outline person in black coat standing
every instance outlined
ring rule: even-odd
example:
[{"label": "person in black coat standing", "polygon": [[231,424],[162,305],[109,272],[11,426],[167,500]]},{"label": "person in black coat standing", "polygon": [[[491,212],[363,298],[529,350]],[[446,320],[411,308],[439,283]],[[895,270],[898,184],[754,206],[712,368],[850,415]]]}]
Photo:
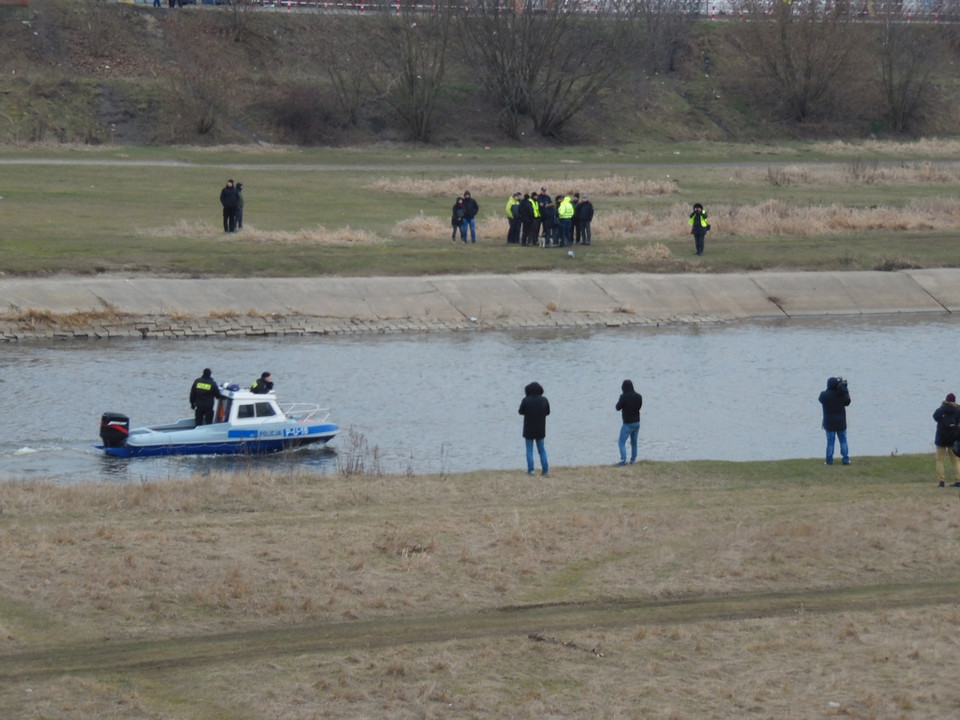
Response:
[{"label": "person in black coat standing", "polygon": [[945,487],[945,474],[944,459],[946,455],[950,457],[956,483],[960,484],[960,458],[953,451],[954,444],[960,437],[960,408],[953,393],[949,393],[933,415],[933,419],[938,423],[935,437],[936,455],[936,471],[939,487]]},{"label": "person in black coat standing", "polygon": [[577,205],[575,219],[578,236],[577,242],[584,245],[590,245],[592,240],[591,222],[594,216],[594,208],[592,203],[589,199],[588,195],[584,194]]},{"label": "person in black coat standing", "polygon": [[235,232],[237,227],[237,211],[239,200],[238,192],[232,179],[228,179],[225,187],[221,190],[220,199],[223,211],[223,222],[224,232]]},{"label": "person in black coat standing", "polygon": [[214,413],[214,400],[222,397],[216,382],[212,377],[212,370],[205,367],[201,377],[196,379],[191,387],[189,399],[191,407],[195,412],[195,421],[197,426],[213,423]]},{"label": "person in black coat standing", "polygon": [[518,413],[524,416],[523,425],[523,436],[525,440],[526,449],[527,471],[528,475],[534,475],[534,465],[533,448],[535,443],[538,452],[543,477],[548,476],[549,472],[548,459],[544,444],[546,423],[546,418],[550,413],[550,407],[548,399],[544,395],[544,390],[538,382],[532,382],[525,386],[525,396],[521,402]]},{"label": "person in black coat standing", "polygon": [[827,382],[827,387],[819,396],[819,401],[822,406],[823,416],[822,427],[825,431],[827,440],[825,462],[829,465],[833,464],[835,441],[839,438],[842,463],[846,465],[850,464],[846,432],[847,426],[845,408],[850,405],[851,401],[846,380],[838,377],[830,377]]},{"label": "person in black coat standing", "polygon": [[638,450],[638,435],[640,427],[640,412],[642,405],[642,396],[635,391],[632,381],[626,378],[622,383],[620,396],[615,409],[621,412],[622,424],[618,440],[618,445],[620,456],[620,460],[618,464],[622,466],[627,464],[626,455],[626,441],[629,436],[631,447],[631,453],[630,464],[634,464],[637,458]]}]

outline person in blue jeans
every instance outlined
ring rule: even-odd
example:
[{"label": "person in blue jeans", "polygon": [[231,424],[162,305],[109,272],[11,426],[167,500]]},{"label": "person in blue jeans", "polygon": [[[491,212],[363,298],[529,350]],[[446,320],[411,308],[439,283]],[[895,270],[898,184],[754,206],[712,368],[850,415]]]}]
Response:
[{"label": "person in blue jeans", "polygon": [[534,464],[533,449],[535,443],[539,457],[542,474],[546,478],[549,474],[548,459],[544,444],[545,436],[546,418],[550,413],[549,401],[544,395],[544,390],[538,382],[532,382],[525,386],[525,396],[521,402],[518,413],[524,416],[523,425],[523,436],[525,440],[526,450],[527,471],[528,475],[534,475]]},{"label": "person in blue jeans", "polygon": [[464,233],[469,227],[471,243],[476,244],[476,222],[475,218],[479,211],[479,207],[477,201],[472,198],[470,191],[465,191],[463,195],[464,217]]},{"label": "person in blue jeans", "polygon": [[640,426],[640,412],[642,405],[642,396],[635,391],[632,381],[626,378],[622,383],[620,396],[615,409],[621,412],[622,424],[618,440],[620,459],[618,465],[627,465],[626,450],[626,440],[630,438],[631,448],[630,464],[636,463],[638,451],[638,437]]},{"label": "person in blue jeans", "polygon": [[851,401],[846,380],[838,377],[830,377],[827,382],[827,387],[819,396],[819,401],[822,405],[823,417],[822,426],[826,433],[827,444],[825,462],[829,465],[833,464],[836,440],[839,439],[840,449],[843,464],[847,466],[850,462],[846,431],[847,427],[845,408],[850,405]]}]

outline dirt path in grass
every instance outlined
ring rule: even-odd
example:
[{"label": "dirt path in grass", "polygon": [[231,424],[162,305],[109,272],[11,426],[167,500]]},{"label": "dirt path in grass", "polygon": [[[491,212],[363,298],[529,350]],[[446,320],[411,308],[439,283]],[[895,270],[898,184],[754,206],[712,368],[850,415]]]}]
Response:
[{"label": "dirt path in grass", "polygon": [[519,640],[543,640],[558,634],[562,636],[586,629],[611,629],[635,625],[662,625],[789,616],[799,611],[818,614],[954,604],[960,591],[960,581],[937,583],[841,587],[824,590],[703,597],[663,601],[619,599],[578,603],[504,607],[454,615],[418,615],[204,635],[148,640],[129,640],[65,644],[33,651],[0,655],[0,680],[19,680],[67,675],[160,670],[173,667],[198,666],[230,660],[264,660],[282,656],[329,652],[344,653],[365,649],[428,644],[486,638],[514,636]]}]

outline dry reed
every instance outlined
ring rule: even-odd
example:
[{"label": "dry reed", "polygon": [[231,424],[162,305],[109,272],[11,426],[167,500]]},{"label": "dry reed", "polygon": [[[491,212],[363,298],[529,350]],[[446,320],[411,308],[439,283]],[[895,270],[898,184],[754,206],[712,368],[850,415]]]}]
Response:
[{"label": "dry reed", "polygon": [[551,195],[579,193],[607,197],[632,197],[673,194],[679,191],[676,183],[669,180],[642,180],[620,176],[608,176],[597,178],[559,178],[537,179],[514,177],[489,178],[474,176],[462,176],[444,179],[418,179],[409,177],[381,178],[369,184],[365,188],[379,192],[393,192],[426,196],[444,196],[453,199],[468,189],[474,197],[501,198],[503,203],[515,192],[539,192],[540,187],[546,187]]}]

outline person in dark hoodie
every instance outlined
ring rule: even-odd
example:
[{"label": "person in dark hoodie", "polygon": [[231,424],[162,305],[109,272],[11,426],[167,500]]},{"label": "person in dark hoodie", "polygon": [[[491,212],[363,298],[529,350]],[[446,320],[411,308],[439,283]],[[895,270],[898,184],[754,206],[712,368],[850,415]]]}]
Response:
[{"label": "person in dark hoodie", "polygon": [[222,397],[216,382],[212,377],[212,370],[205,367],[201,377],[196,379],[191,387],[189,398],[191,407],[195,412],[195,422],[197,426],[213,423],[214,409],[214,400]]},{"label": "person in dark hoodie", "polygon": [[239,199],[233,179],[229,179],[220,194],[220,200],[223,211],[223,222],[224,232],[235,232],[237,228],[237,220],[236,216]]},{"label": "person in dark hoodie", "polygon": [[939,487],[945,487],[945,476],[944,457],[949,455],[952,465],[956,485],[960,485],[960,458],[952,450],[954,444],[960,437],[960,408],[953,393],[949,393],[934,413],[932,418],[938,423],[935,437],[936,455],[936,472]]},{"label": "person in dark hoodie", "polygon": [[542,473],[545,478],[549,475],[548,459],[544,444],[546,423],[546,418],[550,413],[549,402],[545,396],[542,386],[537,382],[532,382],[525,386],[525,395],[519,407],[519,414],[524,415],[523,426],[523,436],[525,440],[526,449],[527,471],[528,475],[534,475],[534,467],[533,448],[535,443],[538,451]]},{"label": "person in dark hoodie", "polygon": [[822,427],[825,431],[827,440],[825,462],[829,465],[833,464],[835,441],[839,438],[842,462],[845,466],[850,464],[846,432],[847,426],[845,409],[851,402],[846,380],[836,377],[830,377],[827,382],[827,387],[819,396],[819,401],[822,406],[823,416]]},{"label": "person in dark hoodie", "polygon": [[618,440],[620,459],[618,465],[622,466],[627,464],[626,453],[626,441],[629,436],[631,446],[630,464],[634,464],[637,458],[638,450],[638,437],[640,426],[640,412],[642,405],[642,396],[635,391],[632,381],[626,378],[622,383],[620,396],[615,409],[621,412],[622,424]]}]

